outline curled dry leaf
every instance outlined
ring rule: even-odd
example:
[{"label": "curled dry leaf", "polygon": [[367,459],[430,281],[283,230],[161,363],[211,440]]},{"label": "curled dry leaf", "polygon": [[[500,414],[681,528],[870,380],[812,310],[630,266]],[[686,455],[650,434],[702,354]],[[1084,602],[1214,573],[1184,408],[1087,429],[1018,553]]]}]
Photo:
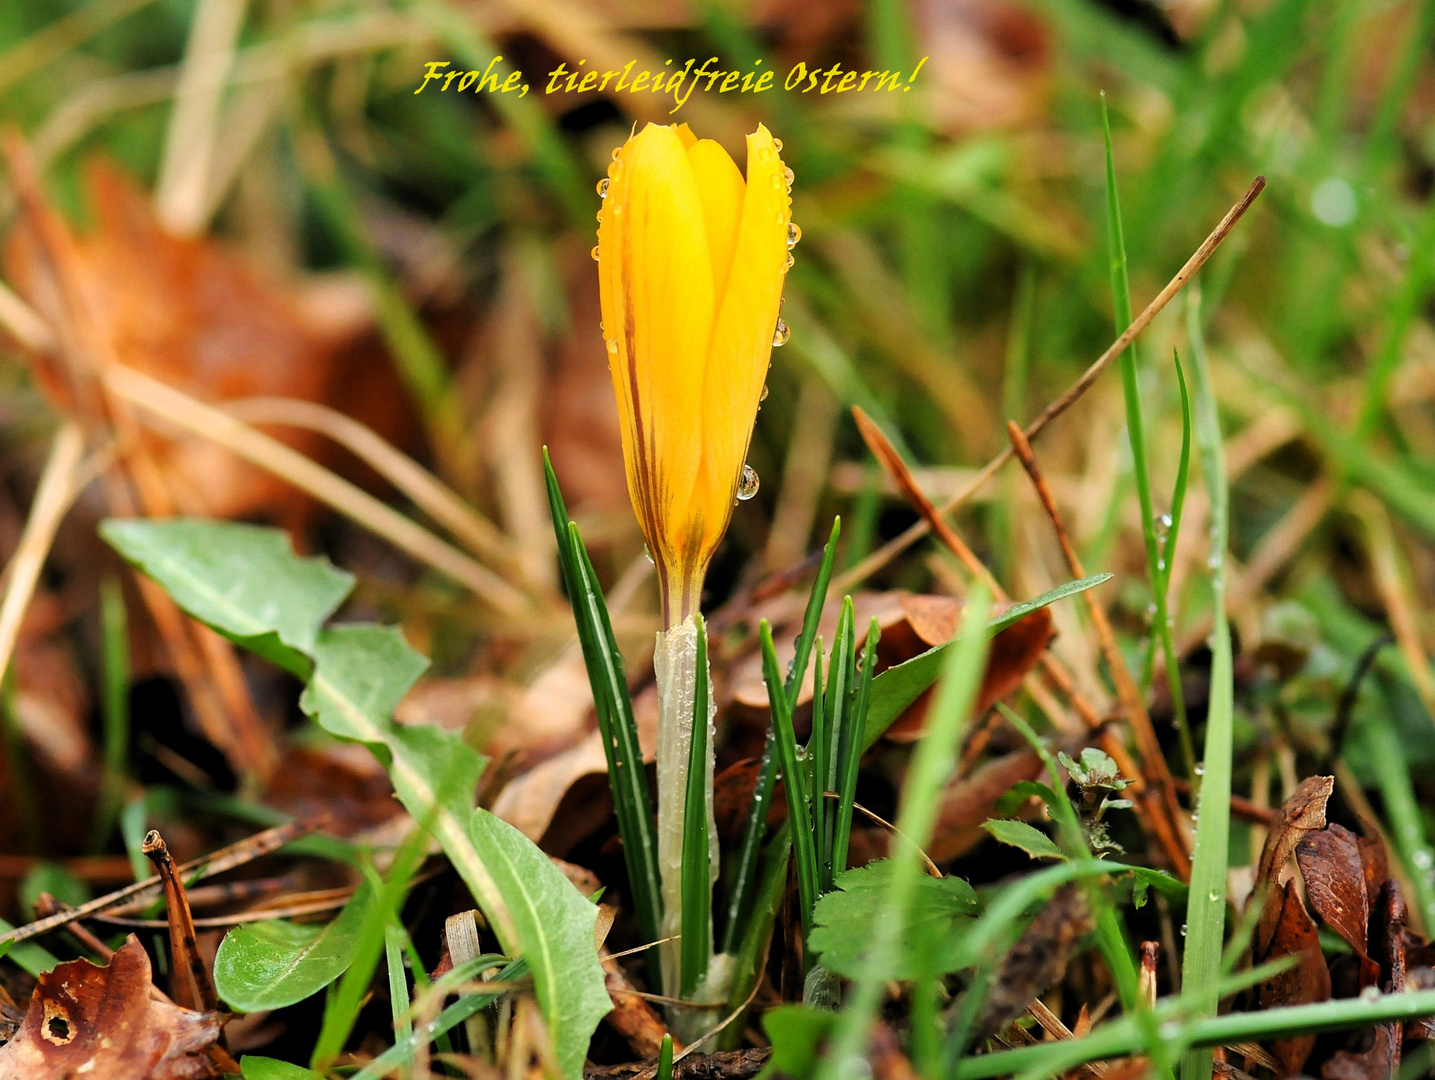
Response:
[{"label": "curled dry leaf", "polygon": [[0,1049],[0,1080],[35,1080],[46,1077],[84,1077],[88,1080],[200,1080],[221,1075],[220,1067],[207,1055],[221,1032],[222,1016],[180,1008],[154,991],[149,958],[133,934],[105,968],[81,959],[64,963],[40,978],[25,1018],[14,1038]]},{"label": "curled dry leaf", "polygon": [[1318,916],[1362,958],[1368,958],[1368,926],[1370,906],[1357,838],[1348,830],[1334,823],[1325,829],[1310,833],[1300,840],[1295,849],[1296,859],[1306,886],[1307,899]]}]

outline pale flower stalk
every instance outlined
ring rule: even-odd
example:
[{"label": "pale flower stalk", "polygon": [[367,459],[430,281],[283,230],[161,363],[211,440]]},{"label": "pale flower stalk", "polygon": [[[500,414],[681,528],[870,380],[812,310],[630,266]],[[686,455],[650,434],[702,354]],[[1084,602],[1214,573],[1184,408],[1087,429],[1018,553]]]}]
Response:
[{"label": "pale flower stalk", "polygon": [[[620,148],[598,190],[603,199],[597,248],[604,334],[621,422],[627,482],[631,499],[657,572],[665,628],[658,633],[654,660],[659,700],[658,763],[658,852],[666,935],[678,934],[681,920],[681,864],[687,774],[692,732],[697,632],[695,624],[706,569],[726,528],[738,493],[751,494],[743,482],[744,464],[773,346],[786,340],[787,329],[777,316],[796,229],[790,222],[790,173],[779,158],[781,146],[762,125],[748,138],[746,179],[721,144],[696,138],[686,126],[648,125]],[[718,855],[711,793],[714,739],[708,738],[709,881],[717,877]],[[663,946],[665,990],[677,995],[678,945]],[[710,966],[705,996],[718,995],[725,965]]]}]

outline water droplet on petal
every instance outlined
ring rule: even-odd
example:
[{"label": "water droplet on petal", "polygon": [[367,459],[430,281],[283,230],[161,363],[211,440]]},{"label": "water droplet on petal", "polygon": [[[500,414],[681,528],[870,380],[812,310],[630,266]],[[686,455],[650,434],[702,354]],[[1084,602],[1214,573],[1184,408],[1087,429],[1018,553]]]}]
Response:
[{"label": "water droplet on petal", "polygon": [[784,166],[783,171],[783,179],[786,186],[790,188],[794,181],[795,175],[792,169],[788,166]]},{"label": "water droplet on petal", "polygon": [[597,194],[602,198],[606,198],[610,184],[610,180],[607,176],[598,181],[596,188]]},{"label": "water droplet on petal", "polygon": [[600,224],[603,220],[603,213],[601,209],[596,213],[596,219]]},{"label": "water droplet on petal", "polygon": [[611,354],[615,354],[618,350],[618,345],[615,338],[606,338],[606,349]]},{"label": "water droplet on petal", "polygon": [[780,317],[776,324],[772,343],[773,347],[780,347],[786,344],[790,340],[791,332],[789,327]]},{"label": "water droplet on petal", "polygon": [[773,138],[773,144],[774,148],[779,152],[781,152],[783,148],[783,143],[781,139]]},{"label": "water droplet on petal", "polygon": [[619,161],[622,155],[623,147],[620,146],[614,149],[611,156],[614,161]]},{"label": "water droplet on petal", "polygon": [[762,402],[766,400],[769,394],[769,390],[768,385],[764,384],[760,393],[759,402]]},{"label": "water droplet on petal", "polygon": [[758,155],[760,160],[765,162],[771,159],[772,153],[768,147],[762,147],[759,151]]},{"label": "water droplet on petal", "polygon": [[790,269],[795,263],[795,257],[789,252],[786,262],[786,268]]},{"label": "water droplet on petal", "polygon": [[645,543],[643,551],[644,557],[651,563],[655,562],[654,558],[649,547]]},{"label": "water droplet on petal", "polygon": [[772,178],[772,185],[774,189],[778,189],[782,187],[782,182],[780,177],[774,175]]},{"label": "water droplet on petal", "polygon": [[787,245],[790,250],[797,244],[801,238],[802,232],[800,227],[795,223],[789,222],[787,233]]},{"label": "water droplet on petal", "polygon": [[600,257],[599,248],[596,244],[591,250],[590,254],[594,261],[599,261]]},{"label": "water droplet on petal", "polygon": [[758,492],[760,483],[759,476],[751,466],[745,463],[737,486],[736,497],[738,501],[747,501],[755,497]]}]

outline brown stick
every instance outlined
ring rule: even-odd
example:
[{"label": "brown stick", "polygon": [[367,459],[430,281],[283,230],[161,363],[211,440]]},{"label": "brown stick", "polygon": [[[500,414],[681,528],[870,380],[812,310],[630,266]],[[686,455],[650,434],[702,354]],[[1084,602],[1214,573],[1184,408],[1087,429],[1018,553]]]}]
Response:
[{"label": "brown stick", "polygon": [[[911,506],[919,513],[939,539],[991,593],[997,602],[1006,603],[1010,598],[1000,584],[923,491],[911,471],[880,427],[859,406],[853,405],[852,414],[864,441]],[[1101,723],[1095,710],[1079,693],[1071,676],[1049,651],[1044,651],[1037,662],[1071,702],[1089,729]],[[1028,676],[1029,683],[1036,680]],[[1060,717],[1053,717],[1059,724]]]},{"label": "brown stick", "polygon": [[[1063,395],[1046,408],[1024,431],[1028,438],[1034,440],[1054,420],[1079,399],[1116,357],[1122,354],[1164,308],[1190,281],[1227,237],[1264,188],[1266,179],[1259,175],[1177,273],[1127,328]],[[833,587],[839,595],[845,589],[849,590],[929,531],[930,525],[925,520],[916,523],[834,580]],[[940,513],[944,516],[966,501],[1013,456],[1009,447],[992,458],[966,487],[941,506]]]},{"label": "brown stick", "polygon": [[217,994],[198,948],[194,923],[182,882],[176,872],[175,865],[163,839],[157,830],[149,830],[142,842],[142,851],[155,866],[164,889],[171,949],[172,996],[180,1006],[203,1011],[216,1011],[218,1007]]},{"label": "brown stick", "polygon": [[[1180,824],[1181,812],[1174,786],[1141,693],[1128,668],[1104,609],[1089,589],[1083,595],[1119,698],[1135,739],[1144,778],[1158,795],[1178,842],[1171,853],[1178,856],[1175,867],[1184,875],[1189,873],[1189,853]],[[1008,432],[1014,452],[1027,472],[1052,524],[1069,570],[1077,579],[1087,575],[1065,529],[1051,493],[1024,432],[1013,422],[1008,422]]]},{"label": "brown stick", "polygon": [[[312,819],[305,821],[296,821],[264,831],[202,857],[188,861],[176,868],[181,877],[188,878],[197,874],[202,877],[220,874],[274,851],[286,844],[317,831],[323,824],[323,819]],[[0,944],[25,941],[57,929],[77,919],[85,918],[132,898],[152,895],[162,889],[159,878],[151,878],[130,885],[80,905],[16,928],[0,935]]]}]

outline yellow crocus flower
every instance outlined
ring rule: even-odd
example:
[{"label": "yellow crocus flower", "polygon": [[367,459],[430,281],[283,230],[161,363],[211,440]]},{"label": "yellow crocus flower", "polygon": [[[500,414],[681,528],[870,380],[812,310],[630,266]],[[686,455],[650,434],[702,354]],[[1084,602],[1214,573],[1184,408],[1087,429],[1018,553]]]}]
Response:
[{"label": "yellow crocus flower", "polygon": [[648,125],[616,152],[605,184],[597,248],[604,333],[618,405],[630,497],[658,571],[666,626],[674,627],[696,612],[706,567],[729,523],[776,333],[779,337],[779,305],[789,260],[790,175],[779,156],[780,146],[763,125],[747,138],[747,178],[717,141],[697,139],[686,126]]}]

